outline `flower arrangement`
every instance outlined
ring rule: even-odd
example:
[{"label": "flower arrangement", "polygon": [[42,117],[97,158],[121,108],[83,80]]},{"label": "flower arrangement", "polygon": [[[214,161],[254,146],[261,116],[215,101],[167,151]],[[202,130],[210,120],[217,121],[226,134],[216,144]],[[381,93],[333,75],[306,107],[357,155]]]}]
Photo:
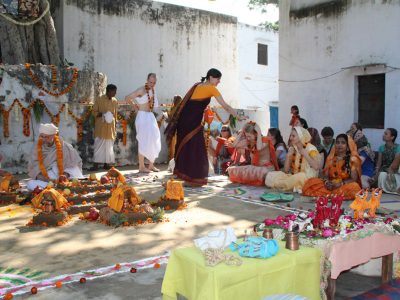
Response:
[{"label": "flower arrangement", "polygon": [[353,232],[359,231],[364,228],[370,225],[378,225],[384,227],[393,233],[400,233],[400,224],[397,219],[389,218],[383,219],[371,218],[360,218],[357,214],[354,216],[344,214],[344,210],[341,208],[343,200],[343,196],[333,195],[329,197],[319,197],[316,201],[315,210],[310,210],[307,212],[298,212],[283,216],[279,216],[274,219],[270,218],[266,218],[263,223],[255,224],[255,231],[261,231],[266,228],[277,229],[282,229],[283,231],[296,232],[308,238],[332,238],[336,236],[346,236]]}]

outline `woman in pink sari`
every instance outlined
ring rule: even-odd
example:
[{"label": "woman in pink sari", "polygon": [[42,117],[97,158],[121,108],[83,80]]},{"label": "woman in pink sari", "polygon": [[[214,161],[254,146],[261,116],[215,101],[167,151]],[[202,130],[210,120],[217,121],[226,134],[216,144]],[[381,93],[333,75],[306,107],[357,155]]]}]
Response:
[{"label": "woman in pink sari", "polygon": [[[260,186],[264,185],[265,177],[270,171],[279,170],[279,168],[274,147],[270,138],[262,136],[260,127],[255,122],[250,122],[245,125],[240,134],[241,137],[244,137],[247,141],[247,148],[250,153],[251,161],[251,165],[237,166],[232,166],[227,169],[229,176],[229,178],[232,182]],[[237,140],[242,140],[239,136]]]}]

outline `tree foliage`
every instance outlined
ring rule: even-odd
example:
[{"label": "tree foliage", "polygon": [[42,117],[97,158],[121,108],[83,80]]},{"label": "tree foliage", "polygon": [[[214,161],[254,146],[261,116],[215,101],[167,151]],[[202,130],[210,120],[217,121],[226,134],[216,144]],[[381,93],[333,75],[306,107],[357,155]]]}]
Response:
[{"label": "tree foliage", "polygon": [[[279,6],[279,0],[247,0],[249,1],[248,5],[250,9],[261,9],[262,14],[267,12],[267,5],[271,4]],[[278,31],[279,29],[279,22],[269,22],[267,21],[258,25],[261,26],[271,30]]]}]

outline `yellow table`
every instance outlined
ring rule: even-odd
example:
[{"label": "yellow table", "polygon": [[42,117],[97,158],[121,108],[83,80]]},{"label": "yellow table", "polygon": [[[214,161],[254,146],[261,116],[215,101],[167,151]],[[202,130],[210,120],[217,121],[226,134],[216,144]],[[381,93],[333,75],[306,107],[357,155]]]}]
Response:
[{"label": "yellow table", "polygon": [[[312,299],[320,299],[320,265],[321,249],[302,247],[297,251],[286,250],[283,242],[279,242],[280,248],[276,256],[266,259],[242,258],[244,263],[240,266],[229,266],[221,263],[214,267],[207,267],[201,251],[194,247],[174,250],[170,256],[162,286],[163,300],[177,299],[177,292],[190,300],[233,299],[259,300],[269,295],[280,294],[291,294],[300,295]],[[229,249],[225,252],[232,254]]]}]

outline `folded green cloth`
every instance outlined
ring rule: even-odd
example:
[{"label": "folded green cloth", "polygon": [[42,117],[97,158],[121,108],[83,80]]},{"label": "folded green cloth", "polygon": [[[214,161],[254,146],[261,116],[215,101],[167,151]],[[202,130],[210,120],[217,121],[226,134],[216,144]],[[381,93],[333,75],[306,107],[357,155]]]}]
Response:
[{"label": "folded green cloth", "polygon": [[294,196],[293,194],[285,193],[269,192],[271,193],[265,193],[260,196],[260,197],[262,201],[273,202],[290,202],[294,200]]}]

